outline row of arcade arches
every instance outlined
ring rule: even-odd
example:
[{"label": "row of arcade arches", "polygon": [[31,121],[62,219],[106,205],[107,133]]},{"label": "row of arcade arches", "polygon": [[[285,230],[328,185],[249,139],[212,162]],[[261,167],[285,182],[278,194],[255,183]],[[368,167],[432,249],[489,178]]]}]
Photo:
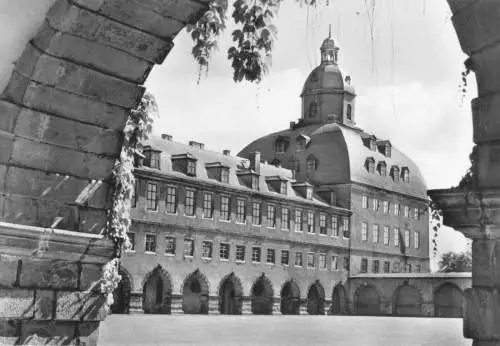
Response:
[{"label": "row of arcade arches", "polygon": [[[463,317],[465,297],[461,289],[453,283],[449,282],[445,282],[437,287],[434,291],[433,301],[434,305],[434,316],[439,317],[448,317],[459,318]],[[392,314],[403,316],[423,316],[422,307],[423,302],[422,296],[418,289],[408,284],[402,284],[395,292],[392,298]],[[355,302],[354,307],[356,315],[378,315],[382,314],[381,307],[381,298],[379,292],[372,286],[368,285],[360,287],[356,292],[354,298]]]},{"label": "row of arcade arches", "polygon": [[[143,285],[142,307],[145,314],[170,314],[172,307],[172,280],[167,271],[158,266],[144,278]],[[182,285],[182,311],[186,314],[207,314],[209,310],[209,284],[207,278],[197,269],[196,271],[187,276]],[[243,300],[243,285],[237,276],[232,273],[222,279],[218,291],[218,309],[221,314],[237,315],[242,314]],[[274,288],[268,277],[262,275],[254,281],[250,291],[251,313],[258,315],[269,315],[273,314]],[[280,310],[282,314],[289,315],[299,314],[301,302],[299,285],[291,279],[283,285],[280,292]],[[129,313],[131,287],[129,274],[121,267],[120,272],[122,279],[114,294],[114,303],[111,308],[112,313]],[[307,313],[313,315],[325,315],[325,290],[319,281],[315,281],[308,290],[306,305]],[[334,288],[332,299],[332,312],[336,314],[347,313],[347,292],[343,286],[339,285]]]}]

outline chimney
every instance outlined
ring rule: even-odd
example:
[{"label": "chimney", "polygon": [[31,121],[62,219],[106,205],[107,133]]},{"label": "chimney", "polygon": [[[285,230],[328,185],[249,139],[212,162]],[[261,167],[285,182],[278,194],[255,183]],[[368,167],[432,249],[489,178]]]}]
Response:
[{"label": "chimney", "polygon": [[294,128],[296,124],[294,121],[291,121],[290,124],[290,129],[294,129]]},{"label": "chimney", "polygon": [[189,146],[200,149],[204,149],[204,144],[199,142],[193,141],[189,141]]},{"label": "chimney", "polygon": [[230,156],[231,152],[230,150],[226,149],[223,150],[223,155],[228,156]]},{"label": "chimney", "polygon": [[172,141],[173,138],[172,135],[167,134],[163,134],[162,133],[161,138],[165,140]]},{"label": "chimney", "polygon": [[261,153],[257,151],[253,152],[252,152],[250,156],[250,168],[258,174],[260,174],[260,163]]}]

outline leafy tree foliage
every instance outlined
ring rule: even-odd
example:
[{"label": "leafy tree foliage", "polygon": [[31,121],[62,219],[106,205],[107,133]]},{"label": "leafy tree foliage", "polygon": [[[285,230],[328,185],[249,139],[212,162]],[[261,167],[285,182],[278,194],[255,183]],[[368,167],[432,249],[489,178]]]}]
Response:
[{"label": "leafy tree foliage", "polygon": [[457,253],[451,251],[442,254],[441,259],[439,262],[439,272],[468,272],[472,271],[472,256],[470,251],[463,252]]}]

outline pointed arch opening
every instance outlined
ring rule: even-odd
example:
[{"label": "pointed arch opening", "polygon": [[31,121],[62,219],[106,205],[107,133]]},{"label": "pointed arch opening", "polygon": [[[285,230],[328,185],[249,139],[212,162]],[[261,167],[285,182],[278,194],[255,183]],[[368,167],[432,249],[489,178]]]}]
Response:
[{"label": "pointed arch opening", "polygon": [[209,288],[208,281],[204,275],[198,270],[196,270],[185,279],[183,286],[182,305],[182,309],[185,314],[208,314],[209,306]]},{"label": "pointed arch opening", "polygon": [[239,278],[232,273],[222,279],[219,290],[219,311],[221,314],[236,315],[240,315],[242,312],[242,301],[243,291],[241,282]]},{"label": "pointed arch opening", "polygon": [[143,285],[143,311],[147,314],[170,314],[171,310],[172,288],[170,275],[161,266],[157,266],[153,271],[146,275]]},{"label": "pointed arch opening", "polygon": [[300,289],[295,281],[291,280],[286,282],[283,286],[280,293],[281,301],[280,306],[280,310],[283,315],[298,315],[300,307]]},{"label": "pointed arch opening", "polygon": [[274,292],[273,289],[272,284],[268,278],[264,275],[261,275],[255,282],[252,287],[251,292],[251,308],[252,314],[263,315],[272,315],[273,299]]},{"label": "pointed arch opening", "polygon": [[111,314],[129,314],[130,304],[130,297],[132,289],[131,282],[132,282],[130,274],[126,271],[127,270],[120,265],[118,272],[121,277],[121,279],[113,293],[113,303],[110,308]]},{"label": "pointed arch opening", "polygon": [[324,287],[319,283],[321,282],[317,281],[311,285],[308,292],[307,301],[307,310],[308,314],[313,315],[324,315],[325,296]]},{"label": "pointed arch opening", "polygon": [[339,284],[335,286],[335,287],[332,294],[332,308],[331,313],[334,315],[344,315],[349,313],[348,308],[347,292],[343,285]]}]

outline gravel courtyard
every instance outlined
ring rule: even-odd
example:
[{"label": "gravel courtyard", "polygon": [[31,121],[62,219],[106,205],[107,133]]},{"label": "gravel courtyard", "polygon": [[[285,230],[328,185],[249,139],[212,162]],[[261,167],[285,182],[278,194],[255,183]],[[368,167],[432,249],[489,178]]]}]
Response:
[{"label": "gravel courtyard", "polygon": [[187,315],[183,316],[157,315],[111,315],[101,324],[99,344],[104,346],[125,345],[143,346],[150,345],[316,345],[354,346],[363,345],[398,346],[427,345],[450,346],[471,346],[473,341],[462,338],[462,319],[444,319],[344,316],[217,316]]}]

